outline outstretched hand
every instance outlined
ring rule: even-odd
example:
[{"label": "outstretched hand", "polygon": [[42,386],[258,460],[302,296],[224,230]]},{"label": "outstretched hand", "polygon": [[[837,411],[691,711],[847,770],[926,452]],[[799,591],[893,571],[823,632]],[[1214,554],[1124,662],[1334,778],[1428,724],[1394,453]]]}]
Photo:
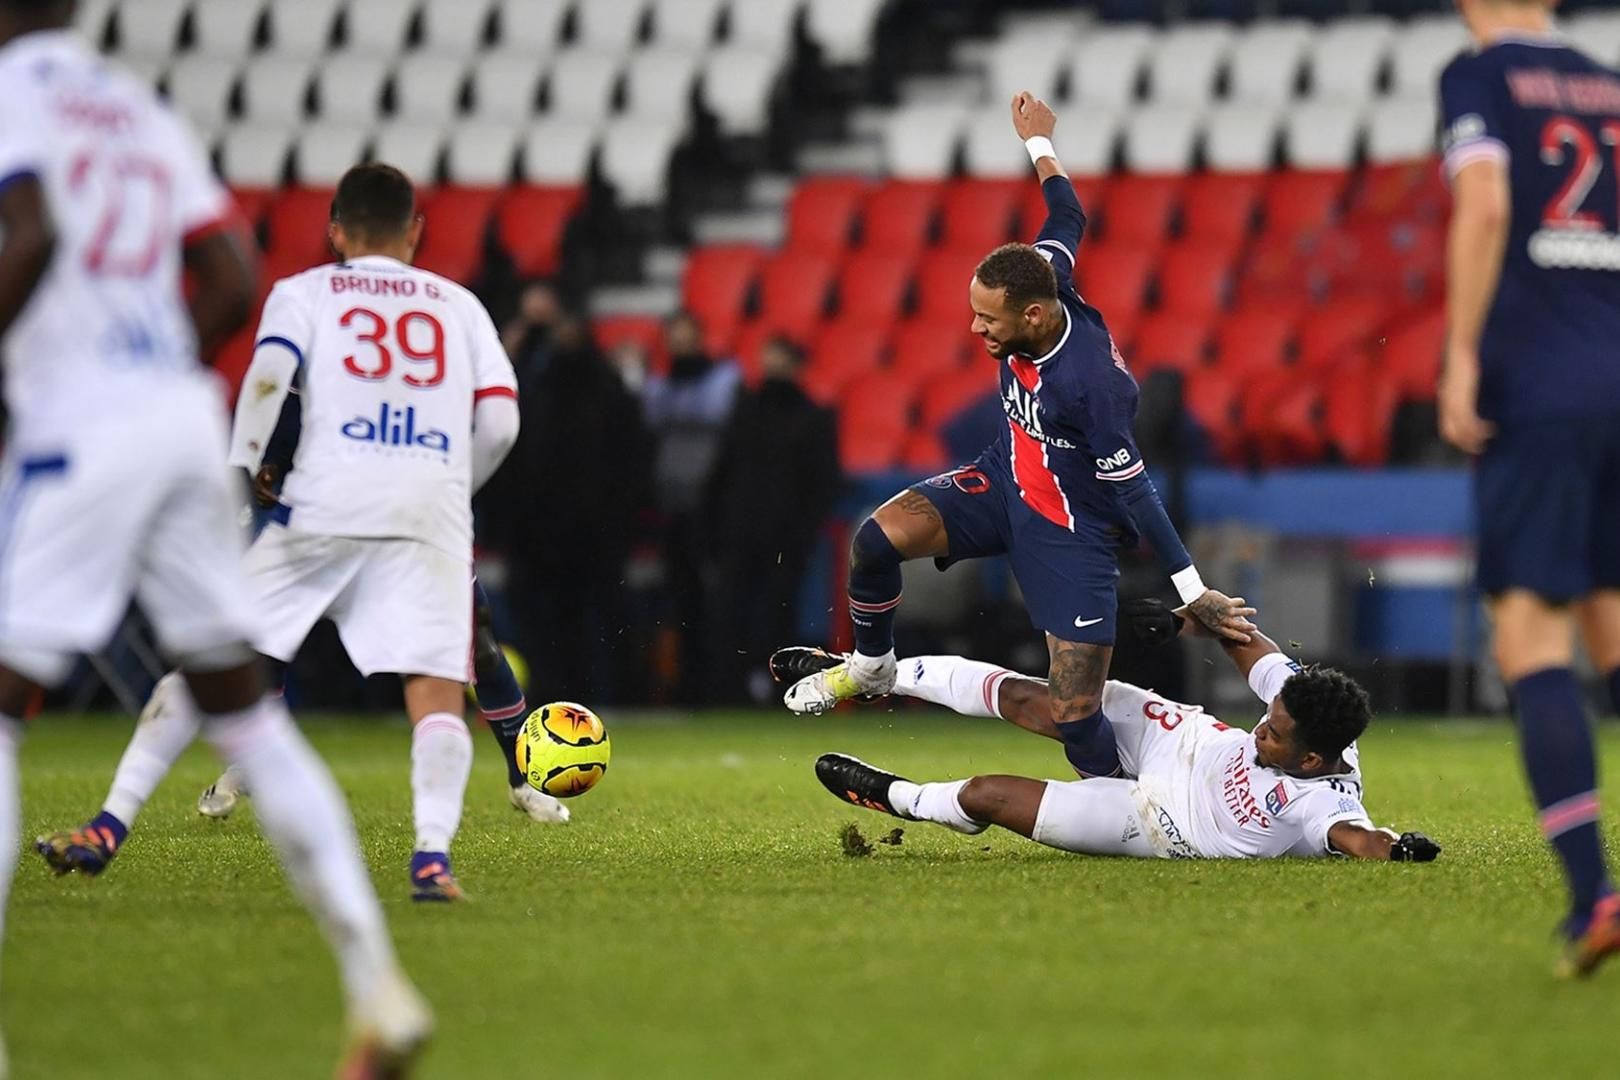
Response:
[{"label": "outstretched hand", "polygon": [[1257,613],[1255,608],[1248,606],[1243,597],[1231,597],[1212,589],[1207,589],[1202,595],[1186,607],[1186,612],[1211,635],[1243,644],[1250,643],[1250,635],[1258,629],[1249,618]]},{"label": "outstretched hand", "polygon": [[1441,846],[1421,832],[1409,831],[1400,835],[1391,846],[1390,861],[1432,862],[1437,858],[1442,850]]},{"label": "outstretched hand", "polygon": [[1050,139],[1055,132],[1056,116],[1050,106],[1027,91],[1021,91],[1013,97],[1011,105],[1014,128],[1020,141],[1034,137],[1042,136]]}]

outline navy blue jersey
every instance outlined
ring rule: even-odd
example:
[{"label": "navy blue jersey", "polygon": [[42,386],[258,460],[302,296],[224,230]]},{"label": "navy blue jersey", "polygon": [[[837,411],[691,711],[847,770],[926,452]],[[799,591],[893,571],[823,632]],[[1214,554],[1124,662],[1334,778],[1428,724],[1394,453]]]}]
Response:
[{"label": "navy blue jersey", "polygon": [[1445,166],[1449,176],[1481,158],[1502,161],[1508,169],[1512,203],[1511,223],[1498,289],[1482,335],[1480,413],[1499,423],[1516,424],[1620,410],[1620,75],[1571,48],[1563,39],[1549,36],[1513,36],[1457,58],[1441,74],[1440,91],[1445,129]]},{"label": "navy blue jersey", "polygon": [[1085,303],[1073,284],[1074,257],[1086,222],[1070,181],[1058,175],[1043,182],[1049,215],[1034,245],[1055,269],[1064,320],[1062,336],[1049,352],[1039,358],[1012,353],[1001,365],[1000,379],[1010,468],[1024,502],[1049,521],[1077,533],[1098,536],[1122,535],[1126,543],[1134,543],[1138,533],[1145,534],[1173,573],[1192,564],[1165,515],[1136,446],[1133,432],[1139,392],[1099,312]]}]

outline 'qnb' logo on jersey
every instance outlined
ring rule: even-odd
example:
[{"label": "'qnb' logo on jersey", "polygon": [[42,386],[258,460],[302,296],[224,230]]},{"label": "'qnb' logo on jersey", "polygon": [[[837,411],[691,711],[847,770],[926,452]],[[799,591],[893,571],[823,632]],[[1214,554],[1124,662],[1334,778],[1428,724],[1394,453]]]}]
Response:
[{"label": "'qnb' logo on jersey", "polygon": [[1131,451],[1127,448],[1121,448],[1112,455],[1095,459],[1097,469],[1105,472],[1127,466],[1131,461]]},{"label": "'qnb' logo on jersey", "polygon": [[1015,377],[1008,381],[1003,400],[1004,411],[1009,418],[1034,439],[1058,448],[1073,449],[1075,444],[1065,439],[1046,433],[1042,426],[1040,406],[1033,393],[1024,387]]},{"label": "'qnb' logo on jersey", "polygon": [[415,447],[448,454],[451,440],[445,431],[433,428],[418,429],[416,411],[413,405],[402,409],[383,403],[376,417],[357,416],[344,424],[341,429],[343,435],[352,440],[386,446]]}]

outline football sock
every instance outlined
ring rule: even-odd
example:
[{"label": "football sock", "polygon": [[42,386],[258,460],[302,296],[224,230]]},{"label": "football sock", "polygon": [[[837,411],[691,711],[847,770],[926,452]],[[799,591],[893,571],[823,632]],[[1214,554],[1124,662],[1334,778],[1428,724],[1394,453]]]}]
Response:
[{"label": "football sock", "polygon": [[1620,714],[1620,667],[1616,667],[1608,673],[1606,680],[1611,702],[1611,708],[1616,714]]},{"label": "football sock", "polygon": [[1562,861],[1572,894],[1572,918],[1584,924],[1598,898],[1609,888],[1597,823],[1599,818],[1594,743],[1576,678],[1569,668],[1550,668],[1520,679],[1513,687],[1515,710],[1520,730],[1520,748],[1529,782],[1538,808],[1541,829]]},{"label": "football sock", "polygon": [[25,729],[21,722],[9,716],[0,715],[0,933],[3,929],[10,889],[17,865],[21,808],[18,763],[18,753]]},{"label": "football sock", "polygon": [[858,530],[852,543],[848,590],[848,599],[853,628],[856,653],[871,657],[882,657],[893,651],[893,625],[902,590],[901,556],[875,521],[869,517]]},{"label": "football sock", "polygon": [[965,834],[977,834],[988,828],[988,824],[971,819],[961,808],[958,797],[967,780],[918,784],[903,780],[891,782],[888,794],[890,804],[904,816],[917,820],[934,822]]},{"label": "football sock", "polygon": [[1111,723],[1099,707],[1097,711],[1082,719],[1055,724],[1064,747],[1066,757],[1074,768],[1084,777],[1112,776],[1118,773],[1121,767],[1116,740]]},{"label": "football sock", "polygon": [[278,855],[297,892],[313,912],[337,956],[350,1002],[363,1001],[398,968],[378,901],[361,856],[353,823],[342,797],[329,772],[297,730],[280,699],[268,697],[246,710],[204,717],[204,733],[223,758],[240,769],[254,791],[257,821]]},{"label": "football sock", "polygon": [[485,641],[485,631],[481,629],[475,647],[475,694],[480,714],[500,747],[507,766],[509,785],[515,787],[526,783],[523,774],[517,767],[515,752],[516,741],[527,717],[528,709],[523,692],[503,650],[491,633]]},{"label": "football sock", "polygon": [[894,692],[943,706],[961,715],[983,717],[999,717],[998,696],[1002,682],[1015,673],[997,665],[955,656],[927,656],[906,659],[898,664]]},{"label": "football sock", "polygon": [[118,821],[120,844],[148,800],[179,757],[197,736],[200,725],[200,717],[183,678],[177,673],[169,673],[154,688],[149,710],[137,725],[131,740],[118,764],[112,784],[104,803],[102,816]]},{"label": "football sock", "polygon": [[425,716],[413,729],[411,778],[417,851],[448,853],[462,814],[464,796],[471,768],[473,752],[470,734],[463,718],[442,711]]}]

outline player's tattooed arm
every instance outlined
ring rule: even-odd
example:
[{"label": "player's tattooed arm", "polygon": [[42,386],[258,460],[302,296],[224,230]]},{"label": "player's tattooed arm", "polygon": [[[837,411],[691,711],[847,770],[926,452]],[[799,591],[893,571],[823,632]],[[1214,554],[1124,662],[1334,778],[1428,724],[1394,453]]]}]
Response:
[{"label": "player's tattooed arm", "polygon": [[1207,590],[1184,609],[1215,637],[1248,644],[1255,629],[1250,617],[1257,613],[1242,597],[1231,597],[1212,589]]},{"label": "player's tattooed arm", "polygon": [[1112,647],[1065,641],[1048,636],[1051,653],[1048,683],[1053,718],[1060,723],[1082,718],[1096,711],[1100,704],[1112,654]]}]

